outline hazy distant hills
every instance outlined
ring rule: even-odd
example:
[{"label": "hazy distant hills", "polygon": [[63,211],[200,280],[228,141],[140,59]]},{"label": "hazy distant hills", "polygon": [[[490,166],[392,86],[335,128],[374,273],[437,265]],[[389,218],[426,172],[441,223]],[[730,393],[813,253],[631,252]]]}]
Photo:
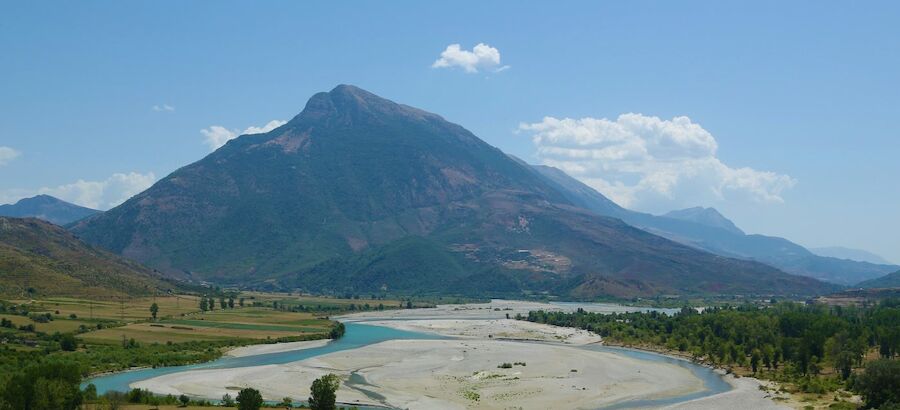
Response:
[{"label": "hazy distant hills", "polygon": [[163,293],[175,286],[168,281],[161,279],[158,275],[136,263],[83,243],[63,228],[35,218],[18,218],[0,217],[0,295],[5,297],[64,296],[102,298],[124,295],[148,295],[156,292]]},{"label": "hazy distant hills", "polygon": [[899,271],[878,278],[862,282],[857,285],[858,287],[867,288],[900,288],[900,269]]},{"label": "hazy distant hills", "polygon": [[814,253],[821,256],[865,262],[876,264],[891,265],[891,262],[876,254],[863,250],[836,246],[834,247],[826,247],[810,248],[809,250]]},{"label": "hazy distant hills", "polygon": [[786,239],[761,235],[747,235],[713,208],[691,208],[659,216],[628,210],[617,205],[595,190],[555,168],[544,166],[533,166],[537,173],[543,176],[548,183],[553,184],[573,203],[602,215],[616,217],[632,225],[685,244],[724,256],[761,261],[790,273],[811,277],[841,285],[852,285],[862,281],[877,278],[900,268],[894,265],[878,264],[820,256]]},{"label": "hazy distant hills", "polygon": [[744,235],[744,232],[740,229],[730,220],[725,217],[713,208],[694,207],[681,210],[672,211],[664,215],[664,217],[693,222],[701,225],[724,230],[737,235]]},{"label": "hazy distant hills", "polygon": [[300,114],[281,127],[265,134],[240,136],[203,159],[178,170],[116,208],[76,224],[72,230],[88,241],[170,273],[240,285],[342,292],[378,291],[494,295],[502,294],[545,293],[575,297],[718,293],[820,293],[832,287],[809,278],[790,275],[760,263],[723,257],[683,245],[587,210],[571,198],[574,194],[440,116],[387,100],[355,87],[342,85],[329,92],[314,95]]},{"label": "hazy distant hills", "polygon": [[64,225],[84,218],[100,212],[100,211],[76,205],[56,198],[48,195],[38,195],[33,197],[22,199],[14,204],[0,205],[0,216],[19,217],[34,217],[48,221],[58,225]]}]

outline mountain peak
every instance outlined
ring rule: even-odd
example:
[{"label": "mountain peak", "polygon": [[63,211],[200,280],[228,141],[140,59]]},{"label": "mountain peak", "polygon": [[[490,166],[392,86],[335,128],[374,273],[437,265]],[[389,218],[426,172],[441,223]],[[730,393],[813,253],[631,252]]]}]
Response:
[{"label": "mountain peak", "polygon": [[75,205],[49,195],[42,194],[28,198],[24,198],[11,205],[0,205],[0,216],[19,217],[33,217],[45,220],[53,223],[63,225],[81,219],[99,212],[99,211]]},{"label": "mountain peak", "polygon": [[55,197],[48,195],[44,194],[40,194],[35,196],[27,198],[22,198],[14,204],[17,205],[40,204],[53,204],[62,202],[66,202]]},{"label": "mountain peak", "polygon": [[731,221],[715,209],[711,207],[707,208],[698,206],[695,207],[672,211],[662,216],[670,218],[689,221],[716,228],[720,228],[735,233],[744,234],[744,232],[740,229]]},{"label": "mountain peak", "polygon": [[197,162],[177,170],[142,193],[99,216],[84,221],[71,228],[84,240],[133,258],[168,273],[249,286],[301,288],[314,291],[363,292],[380,289],[413,294],[417,292],[516,295],[526,292],[553,292],[578,297],[647,295],[660,290],[675,293],[721,292],[727,289],[755,290],[765,278],[771,292],[804,292],[824,286],[808,279],[790,277],[774,269],[751,262],[731,260],[694,250],[580,208],[537,172],[486,143],[461,126],[424,111],[391,101],[353,86],[345,85],[312,96],[303,112],[286,125],[263,136],[243,136]]},{"label": "mountain peak", "polygon": [[372,97],[381,98],[376,95],[359,87],[349,84],[339,84],[330,91],[329,94],[336,95],[340,94],[345,95],[350,95],[364,97]]},{"label": "mountain peak", "polygon": [[340,84],[328,92],[321,92],[314,95],[309,99],[303,111],[288,123],[295,126],[302,126],[309,122],[317,122],[325,120],[329,120],[330,125],[348,125],[375,120],[380,122],[390,118],[400,118],[417,121],[430,120],[444,120],[440,116],[412,107],[392,101],[353,85]]}]

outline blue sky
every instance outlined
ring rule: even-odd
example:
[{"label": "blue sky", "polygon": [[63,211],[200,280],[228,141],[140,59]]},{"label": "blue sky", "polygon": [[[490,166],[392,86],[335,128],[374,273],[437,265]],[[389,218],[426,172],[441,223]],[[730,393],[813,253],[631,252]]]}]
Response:
[{"label": "blue sky", "polygon": [[[238,132],[295,116],[312,94],[349,82],[391,99],[441,114],[503,150],[529,161],[558,164],[628,207],[657,213],[693,205],[714,206],[748,232],[783,236],[808,246],[839,245],[867,249],[900,263],[900,185],[895,181],[900,173],[900,7],[894,2],[625,2],[568,2],[563,4],[511,2],[353,2],[98,1],[92,2],[5,2],[0,25],[0,203],[43,192],[105,209],[164,175],[209,153],[206,134]],[[445,67],[432,67],[451,43],[461,47]],[[465,54],[483,42],[487,55]]]}]

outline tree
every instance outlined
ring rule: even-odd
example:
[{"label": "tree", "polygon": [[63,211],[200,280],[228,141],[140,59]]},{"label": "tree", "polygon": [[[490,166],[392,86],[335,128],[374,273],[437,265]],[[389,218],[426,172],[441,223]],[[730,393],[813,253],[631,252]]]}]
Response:
[{"label": "tree", "polygon": [[229,297],[228,302],[228,307],[231,309],[235,308],[234,307],[234,299],[233,297]]},{"label": "tree", "polygon": [[48,362],[31,366],[9,377],[5,384],[0,390],[0,402],[5,405],[4,409],[61,410],[73,410],[80,406],[82,397],[79,387],[81,379],[81,374],[77,365],[72,363]]},{"label": "tree", "polygon": [[293,401],[291,397],[285,397],[281,400],[283,401],[277,405],[282,406],[284,406],[286,408],[292,408],[293,406]]},{"label": "tree", "polygon": [[204,297],[203,296],[200,300],[200,304],[199,304],[201,311],[205,312],[209,310],[208,306],[208,302],[206,298]]},{"label": "tree", "polygon": [[243,388],[238,394],[236,400],[237,401],[239,410],[259,410],[263,403],[262,396],[258,390],[251,388]]},{"label": "tree", "polygon": [[239,306],[242,307],[244,306],[244,298],[240,298],[239,301]]},{"label": "tree", "polygon": [[345,326],[342,322],[337,322],[332,328],[330,332],[329,337],[332,339],[338,339],[340,338],[344,335],[345,331]]},{"label": "tree", "polygon": [[750,364],[752,369],[752,372],[755,373],[757,372],[761,356],[761,351],[760,353],[759,349],[754,349],[751,354]]},{"label": "tree", "polygon": [[158,304],[154,302],[150,307],[150,311],[153,319],[156,320],[159,309],[159,308]]},{"label": "tree", "polygon": [[41,377],[37,379],[34,388],[34,401],[31,410],[57,410],[69,408],[70,409],[75,408],[80,404],[81,396],[77,386],[60,379],[46,379]]},{"label": "tree", "polygon": [[181,404],[182,407],[186,407],[190,401],[189,397],[183,394],[181,394],[178,399]]},{"label": "tree", "polygon": [[120,392],[116,391],[108,391],[104,394],[102,402],[106,405],[107,410],[118,410],[123,406],[126,401],[126,397],[125,393]]},{"label": "tree", "polygon": [[77,342],[73,334],[69,333],[64,334],[60,335],[59,344],[60,342],[60,348],[64,351],[75,351],[77,348]]},{"label": "tree", "polygon": [[147,399],[147,404],[151,405],[152,406],[152,410],[159,410],[159,406],[161,403],[160,397],[158,397],[154,395],[150,395]]},{"label": "tree", "polygon": [[97,391],[96,387],[93,383],[89,383],[83,390],[82,395],[83,401],[88,402],[92,402],[96,401],[98,397],[97,395]]},{"label": "tree", "polygon": [[224,310],[225,309],[229,306],[228,305],[225,298],[223,297],[221,297],[219,298],[220,308]]},{"label": "tree", "polygon": [[227,407],[231,407],[235,405],[234,400],[230,395],[231,394],[226,393],[222,398],[222,404]]},{"label": "tree", "polygon": [[861,394],[864,400],[866,408],[880,408],[884,405],[891,404],[900,404],[900,361],[885,359],[879,359],[868,363],[862,373],[854,384],[855,389]]},{"label": "tree", "polygon": [[314,381],[311,386],[311,395],[308,400],[309,404],[311,410],[336,410],[336,391],[340,384],[340,380],[338,376],[334,374],[328,374]]},{"label": "tree", "polygon": [[215,300],[211,297],[209,297],[207,302],[210,311],[216,310],[215,309]]}]

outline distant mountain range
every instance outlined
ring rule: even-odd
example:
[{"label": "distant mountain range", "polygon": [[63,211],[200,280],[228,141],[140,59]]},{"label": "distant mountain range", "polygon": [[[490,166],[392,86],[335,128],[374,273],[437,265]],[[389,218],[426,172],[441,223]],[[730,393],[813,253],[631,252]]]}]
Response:
[{"label": "distant mountain range", "polygon": [[857,286],[864,288],[900,288],[900,269],[899,271],[878,278],[862,282]]},{"label": "distant mountain range", "polygon": [[538,174],[542,175],[547,183],[553,184],[575,205],[591,210],[600,215],[618,218],[632,225],[678,242],[724,256],[759,261],[791,273],[843,285],[852,285],[863,281],[877,278],[899,269],[896,265],[878,264],[816,255],[803,247],[783,238],[760,235],[747,235],[713,208],[693,208],[673,212],[660,216],[628,210],[619,206],[595,190],[558,169],[545,166],[533,166]]},{"label": "distant mountain range", "polygon": [[662,216],[669,218],[692,222],[701,225],[724,230],[737,235],[745,235],[745,233],[740,229],[730,220],[725,217],[713,208],[694,207],[681,210],[672,211]]},{"label": "distant mountain range", "polygon": [[89,216],[99,213],[100,211],[76,205],[56,198],[48,195],[38,195],[33,197],[20,200],[14,204],[0,205],[0,216],[17,217],[35,217],[59,225],[63,225],[74,222]]},{"label": "distant mountain range", "polygon": [[821,256],[865,262],[874,264],[891,265],[891,262],[876,254],[863,250],[836,246],[834,247],[827,247],[809,248],[810,251]]},{"label": "distant mountain range", "polygon": [[129,295],[149,295],[155,293],[163,294],[170,289],[178,289],[179,285],[173,283],[141,265],[86,244],[61,227],[35,218],[20,218],[0,217],[0,296],[22,298],[34,296],[57,296],[88,297],[100,299]]},{"label": "distant mountain range", "polygon": [[[267,133],[241,136],[199,161],[179,169],[121,205],[76,223],[71,230],[86,240],[175,276],[185,276],[239,286],[331,292],[378,292],[496,295],[549,294],[569,298],[626,297],[668,294],[818,294],[835,288],[812,278],[790,275],[759,262],[720,256],[658,236],[622,222],[617,214],[597,212],[596,207],[620,208],[589,188],[562,189],[559,182],[504,154],[461,127],[429,112],[398,104],[352,86],[343,85],[311,97],[303,111],[286,124]],[[734,234],[730,231],[672,218],[662,218],[676,224]],[[695,215],[705,222],[710,215]]]}]

